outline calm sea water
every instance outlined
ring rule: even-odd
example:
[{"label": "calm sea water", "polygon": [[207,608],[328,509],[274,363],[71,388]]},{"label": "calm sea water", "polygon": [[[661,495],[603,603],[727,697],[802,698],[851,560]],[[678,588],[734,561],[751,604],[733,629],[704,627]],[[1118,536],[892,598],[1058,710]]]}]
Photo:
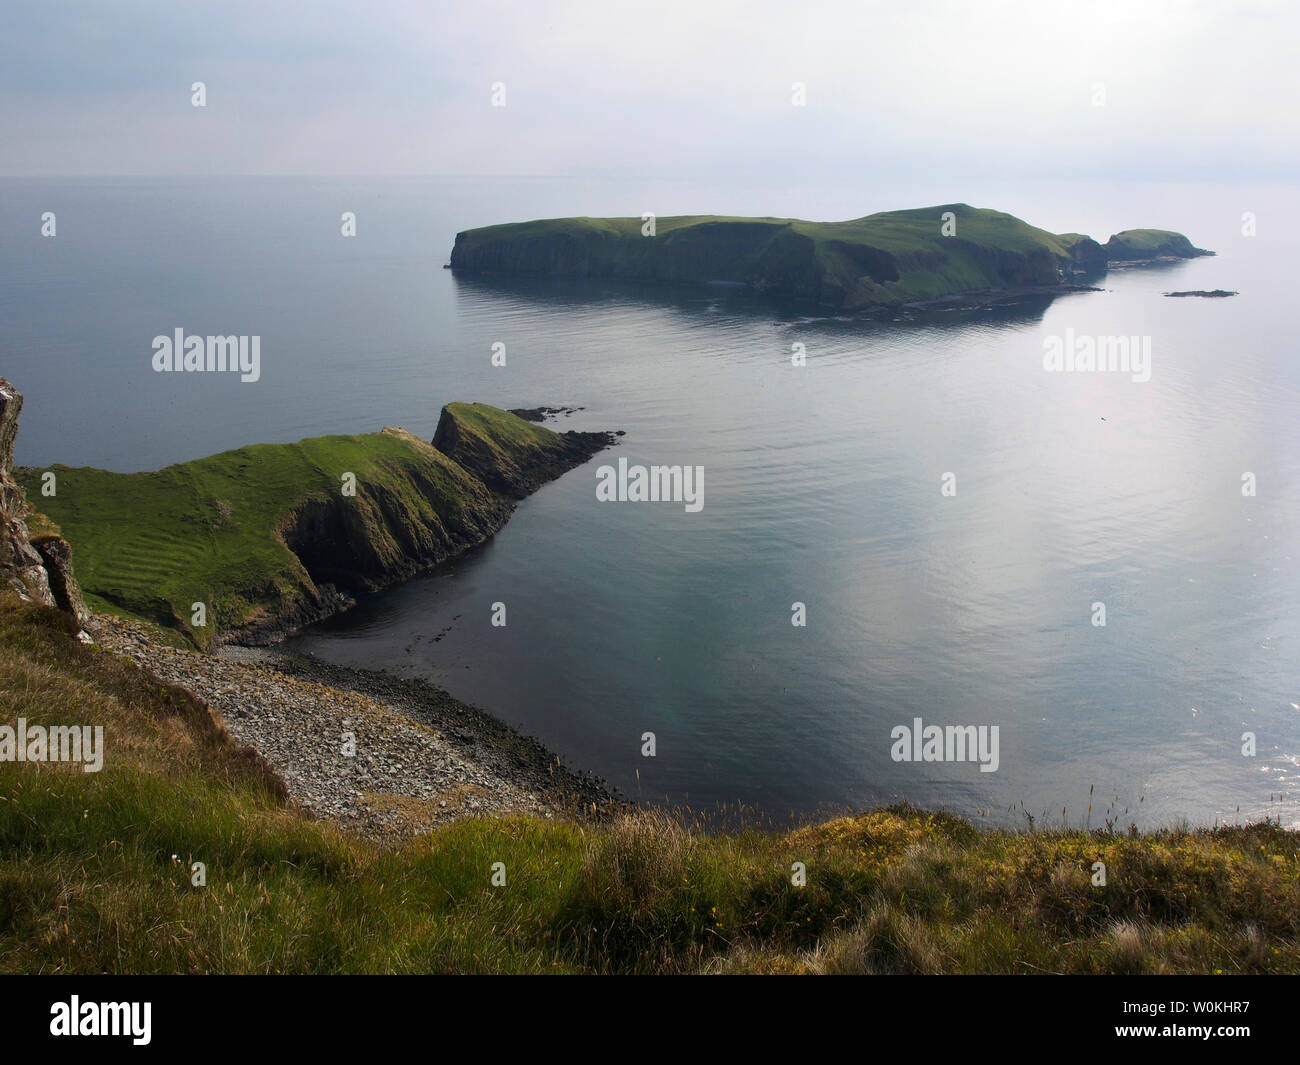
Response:
[{"label": "calm sea water", "polygon": [[[1300,446],[1300,380],[1287,242],[1296,230],[1295,190],[1232,186],[1086,187],[985,183],[979,188],[719,188],[584,181],[280,179],[0,181],[0,370],[27,395],[17,461],[147,469],[242,444],[399,425],[430,438],[443,402],[584,406],[556,427],[625,429],[620,447],[539,491],[488,546],[442,571],[388,592],[295,641],[322,658],[428,678],[528,731],[633,796],[702,806],[743,801],[774,815],[902,798],[1000,822],[1086,820],[1145,824],[1300,816]],[[1220,255],[1172,266],[1110,273],[1103,290],[915,325],[808,319],[725,290],[639,293],[615,286],[469,283],[441,269],[458,228],[546,215],[729,212],[832,218],[955,199],[1007,209],[1047,228],[1107,234],[1133,225],[1176,227]],[[150,340],[174,329],[262,336],[262,381],[151,373]],[[595,467],[619,454],[634,462],[703,465],[705,508],[597,501]],[[1151,337],[1152,379],[1043,372],[1043,338],[1066,333]],[[999,726],[1000,767],[892,761],[890,731],[919,717],[926,723]],[[1240,289],[1232,300],[1164,299],[1164,290]],[[357,212],[358,236],[340,237],[340,213]],[[41,212],[56,212],[57,237],[40,238]],[[507,626],[490,625],[492,603],[507,603]],[[1257,236],[1241,235],[1242,212],[1257,213]],[[657,757],[641,756],[642,733],[656,733]],[[791,626],[793,602],[806,603],[807,627]],[[507,367],[490,366],[493,343],[506,344]],[[807,366],[790,366],[793,343],[806,347]],[[1106,627],[1091,624],[1094,601],[1106,604]],[[1255,474],[1257,496],[1242,496],[1242,473]],[[956,475],[956,496],[940,494],[943,473]],[[1255,733],[1256,756],[1242,755],[1244,732]]]}]

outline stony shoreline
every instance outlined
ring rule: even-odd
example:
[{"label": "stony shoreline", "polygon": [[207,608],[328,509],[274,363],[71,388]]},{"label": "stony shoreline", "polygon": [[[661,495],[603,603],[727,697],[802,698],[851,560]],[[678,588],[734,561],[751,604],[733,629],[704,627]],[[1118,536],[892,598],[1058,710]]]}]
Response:
[{"label": "stony shoreline", "polygon": [[206,702],[237,741],[256,749],[284,780],[291,800],[309,815],[385,841],[402,840],[464,817],[527,814],[543,817],[599,818],[627,806],[604,782],[569,769],[541,743],[522,735],[478,709],[426,683],[329,665],[275,648],[227,646],[216,656],[169,646],[150,627],[121,618],[97,615],[86,624],[96,643],[111,652],[128,657],[166,683],[182,686]]}]

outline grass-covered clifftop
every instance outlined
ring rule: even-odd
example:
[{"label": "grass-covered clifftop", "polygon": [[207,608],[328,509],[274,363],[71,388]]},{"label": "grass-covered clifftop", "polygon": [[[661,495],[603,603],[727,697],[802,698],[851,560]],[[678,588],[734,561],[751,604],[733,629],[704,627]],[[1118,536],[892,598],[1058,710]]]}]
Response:
[{"label": "grass-covered clifftop", "polygon": [[[490,226],[458,233],[451,256],[452,269],[465,273],[675,283],[729,282],[831,311],[862,311],[891,308],[970,293],[987,293],[1062,285],[1104,269],[1110,248],[1080,234],[1055,235],[1005,213],[957,203],[913,210],[882,212],[851,221],[827,223],[791,219],[690,216],[657,218],[654,236],[644,236],[641,218],[567,218]],[[1114,245],[1115,257],[1135,258],[1124,243]],[[1165,254],[1183,254],[1177,242],[1164,241]],[[1188,254],[1199,252],[1183,237]]]},{"label": "grass-covered clifftop", "polygon": [[1189,239],[1182,234],[1173,231],[1153,229],[1136,229],[1122,231],[1112,236],[1104,247],[1108,260],[1116,263],[1164,259],[1192,258],[1214,254],[1212,252],[1194,247]]},{"label": "grass-covered clifftop", "polygon": [[[471,472],[441,449],[398,428],[365,435],[317,437],[290,444],[257,444],[148,473],[125,474],[62,466],[14,471],[20,483],[73,546],[78,577],[92,607],[128,613],[183,632],[200,648],[228,639],[258,639],[294,628],[335,611],[341,603],[340,591],[352,594],[379,589],[479,544],[503,525],[516,499],[606,446],[604,434],[560,434],[486,405],[453,404],[444,409],[438,431],[442,438],[477,440],[476,469]],[[56,495],[41,496],[42,473],[55,473]],[[194,624],[194,603],[205,604],[206,625]],[[521,484],[518,492],[504,492],[497,482]],[[531,472],[526,485],[516,479],[521,466]]]},{"label": "grass-covered clifftop", "polygon": [[[102,772],[84,773],[79,764],[0,762],[0,972],[88,973],[579,972],[1300,972],[1300,836],[1270,825],[1138,835],[1075,831],[983,832],[958,819],[905,808],[882,810],[787,832],[708,833],[655,812],[634,813],[602,824],[520,817],[463,820],[391,849],[298,814],[285,805],[283,785],[250,750],[237,746],[203,703],[105,651],[77,642],[69,617],[0,592],[0,724],[89,722],[105,726]],[[1106,863],[1106,885],[1093,885],[1093,863]],[[795,862],[806,867],[806,886],[791,881]],[[502,863],[506,883],[493,886],[494,863]]]}]

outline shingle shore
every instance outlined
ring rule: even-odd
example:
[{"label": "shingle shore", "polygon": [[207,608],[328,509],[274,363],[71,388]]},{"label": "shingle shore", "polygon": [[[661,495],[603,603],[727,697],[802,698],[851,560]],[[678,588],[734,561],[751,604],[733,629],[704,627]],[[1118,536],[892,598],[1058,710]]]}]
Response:
[{"label": "shingle shore", "polygon": [[161,644],[146,626],[99,614],[89,626],[96,642],[108,650],[128,657],[166,682],[184,687],[209,704],[237,740],[256,749],[283,778],[292,800],[311,815],[378,838],[406,838],[462,817],[524,813],[543,817],[596,815],[623,805],[602,782],[570,771],[547,748],[433,686],[373,672],[332,666],[275,649],[226,647],[218,657]]}]

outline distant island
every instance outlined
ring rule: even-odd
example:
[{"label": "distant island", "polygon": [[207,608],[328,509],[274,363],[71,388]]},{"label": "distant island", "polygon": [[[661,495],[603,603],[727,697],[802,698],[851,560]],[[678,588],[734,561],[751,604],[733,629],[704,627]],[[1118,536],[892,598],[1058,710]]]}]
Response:
[{"label": "distant island", "polygon": [[1213,255],[1177,232],[1152,229],[1125,230],[1110,237],[1104,245],[1081,233],[1051,234],[1007,213],[957,204],[879,213],[851,221],[828,223],[792,219],[691,216],[651,218],[565,218],[496,225],[457,233],[449,265],[460,274],[638,282],[661,284],[732,284],[831,313],[868,313],[947,303],[984,305],[1033,291],[1050,293],[1081,288],[1108,268]]}]

